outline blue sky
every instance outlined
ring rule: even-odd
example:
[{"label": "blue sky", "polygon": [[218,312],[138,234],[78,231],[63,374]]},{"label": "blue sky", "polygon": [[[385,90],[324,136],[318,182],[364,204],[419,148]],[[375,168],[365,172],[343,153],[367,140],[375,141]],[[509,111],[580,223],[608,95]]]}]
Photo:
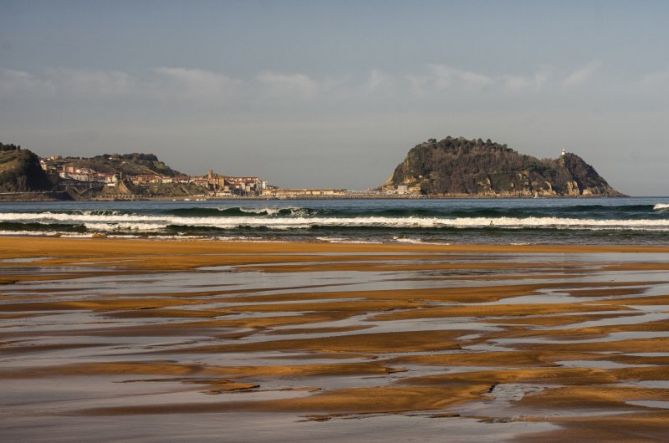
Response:
[{"label": "blue sky", "polygon": [[665,131],[669,116],[668,3],[659,1],[599,2],[422,1],[412,2],[374,1],[231,1],[227,2],[113,1],[0,1],[0,140],[22,144],[41,154],[87,155],[108,152],[153,152],[184,172],[199,173],[211,167],[226,174],[258,174],[281,186],[334,186],[360,189],[380,184],[411,147],[425,139],[452,136],[491,138],[534,156],[556,157],[562,146],[585,157],[619,190],[636,195],[667,194],[669,147]]}]

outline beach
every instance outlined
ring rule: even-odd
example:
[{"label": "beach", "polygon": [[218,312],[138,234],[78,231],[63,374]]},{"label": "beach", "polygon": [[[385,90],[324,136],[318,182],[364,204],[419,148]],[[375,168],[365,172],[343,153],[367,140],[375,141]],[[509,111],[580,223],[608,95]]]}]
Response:
[{"label": "beach", "polygon": [[663,129],[669,119],[669,66],[666,61],[669,2],[575,2],[377,1],[42,1],[0,0],[0,443],[182,443],[407,443],[669,443],[669,142]]},{"label": "beach", "polygon": [[419,439],[431,441],[513,441],[605,440],[610,441],[663,441],[669,416],[669,352],[669,247],[629,245],[467,245],[387,244],[268,241],[244,242],[189,239],[139,239],[20,237],[0,237],[0,391],[0,435],[4,440],[85,441],[105,439],[255,441],[277,440],[378,441]]}]

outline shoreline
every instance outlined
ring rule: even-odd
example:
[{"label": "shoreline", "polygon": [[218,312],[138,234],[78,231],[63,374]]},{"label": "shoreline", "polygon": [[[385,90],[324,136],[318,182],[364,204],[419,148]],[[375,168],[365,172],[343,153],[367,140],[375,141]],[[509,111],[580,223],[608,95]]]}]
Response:
[{"label": "shoreline", "polygon": [[669,253],[669,245],[602,245],[540,244],[519,245],[503,244],[446,244],[366,243],[335,243],[316,241],[290,241],[280,240],[262,241],[252,240],[248,241],[188,238],[96,238],[33,236],[0,236],[0,258],[8,258],[13,253],[20,252],[23,257],[27,251],[36,251],[45,248],[69,248],[105,254],[101,249],[122,250],[129,254],[139,253],[132,248],[139,248],[144,252],[170,250],[181,250],[192,253],[212,251],[235,251],[246,250],[259,253],[334,252],[392,252],[396,253],[409,252],[442,253],[587,253]]}]

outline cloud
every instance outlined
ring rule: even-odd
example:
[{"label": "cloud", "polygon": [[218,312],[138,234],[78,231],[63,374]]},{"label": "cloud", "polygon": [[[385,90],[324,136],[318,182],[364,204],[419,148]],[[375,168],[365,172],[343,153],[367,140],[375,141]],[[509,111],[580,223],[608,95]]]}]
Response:
[{"label": "cloud", "polygon": [[319,93],[321,86],[318,82],[312,79],[308,76],[300,73],[288,74],[269,71],[264,71],[257,75],[256,79],[259,83],[267,88],[271,95],[282,97],[290,97],[306,99],[313,98]]},{"label": "cloud", "polygon": [[539,70],[532,75],[522,76],[524,75],[504,75],[499,77],[496,81],[505,92],[514,94],[528,92],[539,92],[549,80],[549,69],[545,67]]},{"label": "cloud", "polygon": [[80,97],[113,97],[126,95],[132,93],[135,88],[135,81],[129,74],[119,71],[94,71],[74,70],[58,69],[48,71],[46,77],[52,88]]},{"label": "cloud", "polygon": [[113,97],[131,94],[134,90],[134,80],[129,74],[119,71],[93,71],[62,69],[50,69],[40,75],[14,70],[0,69],[0,95],[6,96],[11,95],[23,97],[34,97],[55,96],[59,95],[77,98],[90,98]]},{"label": "cloud", "polygon": [[367,81],[365,88],[368,92],[375,92],[381,90],[386,89],[391,86],[392,82],[391,76],[377,69],[372,69],[369,73]]},{"label": "cloud", "polygon": [[532,82],[530,78],[522,76],[507,76],[503,78],[503,85],[505,90],[509,92],[517,92],[521,91],[526,90],[532,87]]},{"label": "cloud", "polygon": [[562,84],[563,88],[570,88],[579,86],[589,81],[595,73],[600,67],[601,63],[597,61],[593,61],[574,71],[563,79]]},{"label": "cloud", "polygon": [[0,96],[7,96],[29,92],[37,86],[39,82],[33,75],[27,72],[17,70],[5,69],[0,69]]},{"label": "cloud", "polygon": [[[346,107],[358,107],[363,103],[372,107],[388,100],[411,100],[419,104],[430,98],[438,100],[456,97],[460,99],[479,97],[504,99],[510,96],[518,97],[554,94],[590,81],[601,64],[597,62],[592,62],[564,76],[555,75],[552,67],[542,66],[533,72],[508,74],[500,73],[493,74],[458,68],[447,64],[431,64],[406,72],[389,72],[374,68],[359,76],[344,76],[336,78],[315,77],[303,72],[288,73],[266,70],[243,77],[236,78],[224,72],[177,66],[163,66],[136,72],[60,69],[48,69],[40,73],[0,68],[0,97],[10,96],[21,99],[67,99],[112,101],[133,100],[133,103],[174,102],[194,106],[238,109],[240,105],[245,108],[264,107],[270,102],[277,106],[292,107],[296,110],[316,104],[325,104]],[[667,73],[658,73],[645,77],[639,84],[646,88],[661,88],[667,77]]]},{"label": "cloud", "polygon": [[635,89],[640,92],[653,94],[669,92],[669,69],[658,71],[647,74],[641,77],[635,84]]},{"label": "cloud", "polygon": [[448,65],[438,64],[429,64],[427,74],[410,74],[405,77],[407,79],[413,92],[420,95],[430,92],[452,90],[456,90],[479,91],[491,84],[494,80],[489,76],[471,71],[463,70],[452,67]]},{"label": "cloud", "polygon": [[427,65],[427,73],[419,74],[413,73],[406,75],[410,90],[418,96],[443,92],[456,92],[493,94],[500,93],[511,94],[532,93],[541,91],[549,82],[551,69],[547,67],[542,67],[535,72],[527,75],[512,75],[506,74],[494,75],[456,68],[448,65],[438,64]]},{"label": "cloud", "polygon": [[18,70],[0,69],[0,96],[13,96],[25,98],[44,98],[113,99],[130,97],[148,99],[182,99],[209,101],[225,97],[238,90],[242,82],[220,73],[205,70],[180,67],[159,67],[139,74],[135,74],[114,70],[105,71],[93,70],[49,69],[40,74],[34,74]]},{"label": "cloud", "polygon": [[161,67],[154,70],[158,78],[152,78],[148,80],[149,84],[148,90],[151,94],[164,98],[165,96],[192,99],[215,99],[228,95],[237,90],[241,82],[224,74],[205,70],[179,67]]}]

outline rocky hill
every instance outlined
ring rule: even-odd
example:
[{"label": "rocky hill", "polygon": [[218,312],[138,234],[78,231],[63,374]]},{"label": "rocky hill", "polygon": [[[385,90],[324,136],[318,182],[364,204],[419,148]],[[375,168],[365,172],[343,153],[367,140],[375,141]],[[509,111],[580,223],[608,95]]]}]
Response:
[{"label": "rocky hill", "polygon": [[51,190],[54,184],[50,177],[41,169],[39,161],[39,157],[32,152],[15,145],[8,145],[0,143],[0,192],[24,192],[47,191]]},{"label": "rocky hill", "polygon": [[577,155],[565,152],[559,159],[544,160],[521,154],[506,146],[488,140],[456,138],[448,137],[439,141],[431,139],[412,148],[403,162],[398,165],[390,178],[382,185],[382,189],[389,192],[404,192],[435,196],[487,196],[491,197],[534,196],[621,196],[594,168]]}]

